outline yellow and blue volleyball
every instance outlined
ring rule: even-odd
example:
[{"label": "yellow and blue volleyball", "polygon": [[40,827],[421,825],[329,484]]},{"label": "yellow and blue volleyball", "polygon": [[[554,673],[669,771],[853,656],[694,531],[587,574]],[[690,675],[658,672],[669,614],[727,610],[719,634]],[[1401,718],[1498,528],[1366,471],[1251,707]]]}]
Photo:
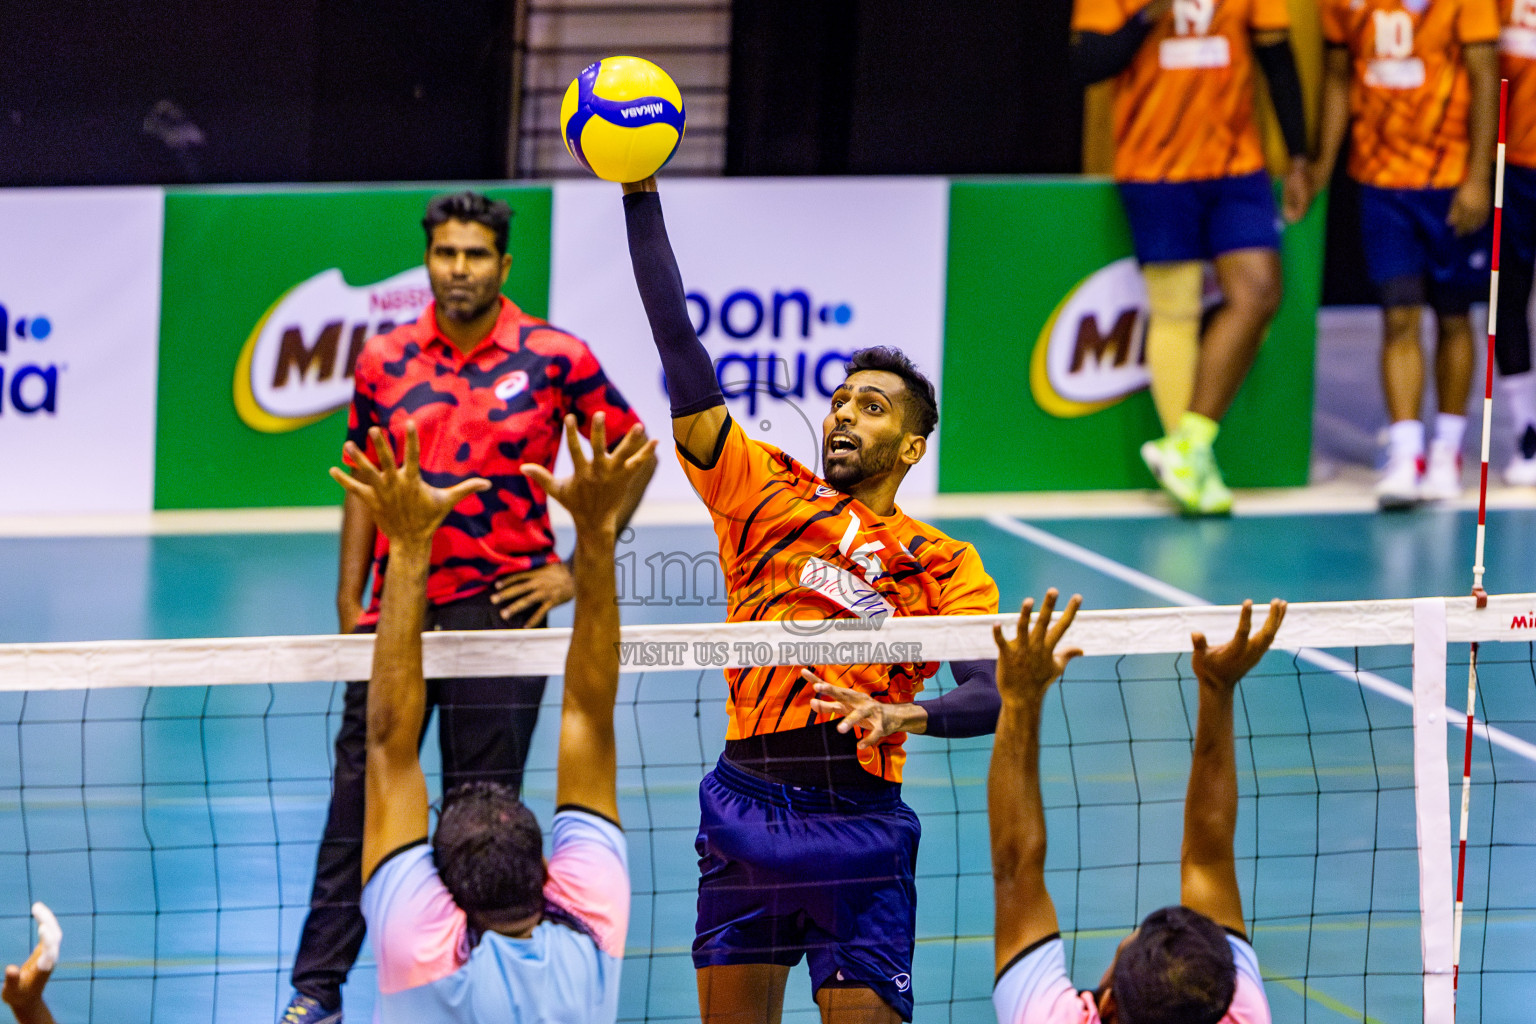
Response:
[{"label": "yellow and blue volleyball", "polygon": [[663,167],[676,151],[685,131],[685,110],[679,89],[666,72],[650,61],[630,56],[614,56],[597,61],[581,71],[565,93],[560,118],[565,145],[575,160],[600,178],[615,182],[633,182],[645,179]]}]

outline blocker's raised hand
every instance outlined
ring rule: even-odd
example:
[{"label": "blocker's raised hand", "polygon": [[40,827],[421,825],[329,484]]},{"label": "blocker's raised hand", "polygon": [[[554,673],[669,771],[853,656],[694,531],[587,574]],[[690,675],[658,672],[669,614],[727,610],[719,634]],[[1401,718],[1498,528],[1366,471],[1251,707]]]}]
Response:
[{"label": "blocker's raised hand", "polygon": [[380,462],[376,466],[359,447],[349,440],[344,446],[344,458],[354,468],[351,476],[335,466],[328,471],[335,480],[367,505],[378,528],[394,543],[428,542],[448,513],[469,494],[489,489],[491,482],[478,477],[465,480],[448,488],[439,488],[422,481],[419,466],[419,440],[414,422],[408,419],[404,463],[397,466],[388,435],[379,427],[370,428],[369,435]]},{"label": "blocker's raised hand", "polygon": [[1192,668],[1201,683],[1230,691],[1247,672],[1257,664],[1270,647],[1285,616],[1287,602],[1275,598],[1270,604],[1267,619],[1257,635],[1250,637],[1253,602],[1247,599],[1242,606],[1236,631],[1232,640],[1220,647],[1208,648],[1205,636],[1198,632],[1192,634],[1193,649]]},{"label": "blocker's raised hand", "polygon": [[1029,703],[1038,705],[1052,682],[1059,677],[1071,660],[1082,655],[1081,649],[1073,647],[1058,653],[1056,647],[1074,619],[1082,600],[1080,595],[1074,594],[1055,623],[1051,621],[1059,593],[1054,587],[1047,591],[1039,613],[1030,623],[1035,600],[1028,598],[1022,604],[1016,636],[1013,640],[1006,640],[1001,626],[994,626],[993,633],[998,649],[997,684],[1004,703]]},{"label": "blocker's raised hand", "polygon": [[600,412],[592,418],[590,435],[592,450],[591,457],[584,453],[574,414],[564,418],[567,442],[573,465],[573,475],[559,480],[541,465],[526,462],[520,467],[524,474],[570,512],[578,527],[618,531],[621,512],[637,487],[644,487],[655,468],[657,440],[645,440],[644,429],[637,423],[611,451],[607,450],[605,414]]}]

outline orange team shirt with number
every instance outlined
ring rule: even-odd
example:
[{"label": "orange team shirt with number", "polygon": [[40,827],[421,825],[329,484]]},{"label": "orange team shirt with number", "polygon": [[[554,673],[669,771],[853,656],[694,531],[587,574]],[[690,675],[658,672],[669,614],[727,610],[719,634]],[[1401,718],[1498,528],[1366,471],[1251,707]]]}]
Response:
[{"label": "orange team shirt with number", "polygon": [[1506,134],[1506,161],[1522,167],[1536,169],[1536,0],[1502,0],[1501,73],[1509,82]]},{"label": "orange team shirt with number", "polygon": [[1348,174],[1359,182],[1379,188],[1455,188],[1464,180],[1467,166],[1470,91],[1461,49],[1466,45],[1495,42],[1500,34],[1495,0],[1429,0],[1425,3],[1404,3],[1400,0],[1322,0],[1323,35],[1329,44],[1347,46],[1353,63],[1350,102],[1352,129]]},{"label": "orange team shirt with number", "polygon": [[[1185,182],[1251,174],[1265,167],[1262,144],[1254,118],[1254,66],[1250,37],[1253,32],[1288,30],[1290,22],[1285,0],[1177,0],[1152,29],[1126,69],[1114,80],[1115,179],[1133,182]],[[1147,4],[1142,0],[1074,0],[1072,30],[1108,34],[1118,31]]]},{"label": "orange team shirt with number", "polygon": [[[799,674],[805,666],[823,678],[888,703],[910,703],[939,666],[923,659],[919,644],[883,640],[878,625],[886,616],[988,614],[998,611],[998,590],[972,547],[900,512],[880,517],[853,498],[829,487],[806,467],[776,447],[751,439],[732,419],[717,463],[709,470],[699,468],[679,449],[679,458],[691,482],[712,513],[728,595],[728,620],[735,622],[793,618],[846,620],[822,631],[787,626],[772,652],[775,665],[725,670],[729,689],[727,740],[800,728],[836,718],[811,711],[812,687]],[[904,733],[896,733],[860,755],[863,768],[893,783],[902,779]],[[819,663],[833,647],[870,663],[851,666]]]}]

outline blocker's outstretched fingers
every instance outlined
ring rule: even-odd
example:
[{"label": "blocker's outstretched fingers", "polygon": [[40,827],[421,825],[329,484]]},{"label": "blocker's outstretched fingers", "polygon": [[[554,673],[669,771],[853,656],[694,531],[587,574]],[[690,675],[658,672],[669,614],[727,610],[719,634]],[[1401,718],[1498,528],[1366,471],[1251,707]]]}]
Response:
[{"label": "blocker's outstretched fingers", "polygon": [[1043,642],[1047,633],[1056,600],[1059,595],[1055,588],[1049,588],[1045,594],[1040,613],[1034,624],[1032,632],[1033,639],[1038,643]]},{"label": "blocker's outstretched fingers", "polygon": [[350,440],[344,443],[343,452],[344,459],[352,468],[354,477],[371,486],[376,483],[379,477],[378,468],[362,449]]},{"label": "blocker's outstretched fingers", "polygon": [[[1082,602],[1081,594],[1074,594],[1069,600],[1060,617],[1047,633],[1046,642],[1053,650],[1074,620]],[[1073,648],[1080,655],[1081,651]]]},{"label": "blocker's outstretched fingers", "polygon": [[598,412],[592,417],[590,429],[590,440],[592,448],[592,459],[600,465],[606,465],[608,461],[608,454],[606,432],[606,416],[604,412]]},{"label": "blocker's outstretched fingers", "polygon": [[487,490],[492,486],[490,482],[483,478],[476,477],[460,482],[447,490],[447,501],[450,508],[455,506],[466,497],[471,494]]},{"label": "blocker's outstretched fingers", "polygon": [[407,430],[405,448],[405,463],[404,467],[405,475],[408,479],[413,480],[419,477],[420,453],[420,443],[414,420],[407,419]]},{"label": "blocker's outstretched fingers", "polygon": [[571,456],[576,476],[582,475],[589,466],[590,462],[582,448],[575,415],[566,415],[564,422],[568,448]]},{"label": "blocker's outstretched fingers", "polygon": [[1234,635],[1235,640],[1246,643],[1251,631],[1253,601],[1249,599],[1243,602],[1236,631]]},{"label": "blocker's outstretched fingers", "polygon": [[373,443],[378,460],[378,467],[382,475],[390,475],[398,471],[390,439],[380,427],[370,427],[369,436]]},{"label": "blocker's outstretched fingers", "polygon": [[373,493],[373,489],[337,467],[329,467],[328,472],[333,479],[347,491],[366,502]]}]

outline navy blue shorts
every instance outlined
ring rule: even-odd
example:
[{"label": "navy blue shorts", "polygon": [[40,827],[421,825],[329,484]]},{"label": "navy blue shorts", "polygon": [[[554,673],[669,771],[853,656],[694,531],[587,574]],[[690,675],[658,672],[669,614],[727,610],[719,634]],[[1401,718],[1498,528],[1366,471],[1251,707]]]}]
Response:
[{"label": "navy blue shorts", "polygon": [[1488,225],[1470,235],[1458,236],[1446,220],[1455,189],[1388,189],[1361,184],[1359,217],[1368,274],[1384,306],[1431,305],[1439,314],[1464,315],[1474,300],[1487,294],[1492,227]]},{"label": "navy blue shorts", "polygon": [[1142,264],[1212,259],[1227,252],[1256,248],[1278,250],[1280,243],[1280,223],[1269,174],[1260,171],[1248,175],[1187,182],[1120,182],[1118,186],[1131,231],[1136,256]]},{"label": "navy blue shorts", "polygon": [[871,988],[907,1021],[912,1019],[911,971],[915,937],[915,865],[920,835],[920,821],[895,788],[877,793],[839,793],[791,787],[742,770],[722,759],[700,785],[701,824],[697,844],[701,874],[693,957],[696,968],[738,964],[794,965],[806,957],[814,992],[828,984]]}]

